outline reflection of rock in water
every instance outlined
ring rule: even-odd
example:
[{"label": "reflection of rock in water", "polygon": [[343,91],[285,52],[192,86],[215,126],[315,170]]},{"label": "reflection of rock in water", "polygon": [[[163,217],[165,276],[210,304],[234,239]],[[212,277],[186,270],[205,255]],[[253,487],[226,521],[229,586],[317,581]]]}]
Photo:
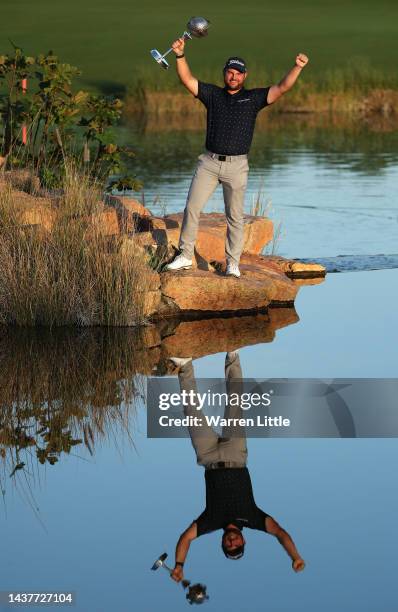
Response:
[{"label": "reflection of rock in water", "polygon": [[294,308],[281,308],[277,309],[270,309],[265,313],[259,313],[255,315],[224,318],[212,318],[197,320],[176,321],[172,333],[166,333],[162,341],[161,350],[161,359],[156,374],[173,373],[173,366],[167,360],[169,356],[180,357],[191,357],[195,359],[209,354],[232,351],[245,346],[262,343],[268,343],[273,341],[277,329],[297,322],[299,318]]},{"label": "reflection of rock in water", "polygon": [[6,474],[16,474],[35,458],[40,463],[55,464],[63,453],[70,453],[74,446],[84,445],[92,455],[101,439],[115,437],[119,430],[129,434],[131,422],[135,409],[145,396],[145,375],[166,375],[172,373],[174,367],[168,358],[181,356],[197,358],[213,353],[230,351],[244,346],[273,341],[277,329],[299,321],[294,308],[272,308],[267,312],[249,316],[179,320],[168,319],[140,329],[124,328],[58,329],[54,331],[43,329],[18,329],[2,328],[0,335],[0,456],[3,460]]}]

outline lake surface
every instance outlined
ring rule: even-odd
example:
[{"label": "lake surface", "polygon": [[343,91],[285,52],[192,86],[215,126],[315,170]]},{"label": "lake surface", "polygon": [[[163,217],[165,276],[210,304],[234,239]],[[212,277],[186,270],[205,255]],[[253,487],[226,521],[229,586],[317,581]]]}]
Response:
[{"label": "lake surface", "polygon": [[[3,563],[0,589],[31,591],[73,590],[77,596],[75,609],[95,612],[141,610],[184,610],[187,605],[181,587],[171,582],[165,571],[151,572],[149,568],[160,553],[167,551],[171,559],[178,536],[204,508],[203,469],[197,466],[189,439],[159,440],[146,438],[146,410],[139,394],[145,391],[146,376],[136,374],[159,363],[160,355],[131,330],[63,332],[11,332],[1,336],[1,382],[2,446],[5,450],[1,473],[3,499],[1,512]],[[303,573],[295,575],[285,552],[273,537],[248,529],[245,558],[237,562],[228,561],[221,552],[218,532],[193,541],[186,568],[186,577],[206,583],[211,599],[205,604],[209,610],[241,610],[245,605],[258,612],[267,606],[278,611],[293,609],[359,612],[377,609],[394,612],[396,603],[394,562],[397,533],[393,526],[398,509],[398,493],[390,477],[398,458],[398,445],[396,439],[248,439],[249,465],[256,502],[289,530],[308,565]],[[395,377],[398,316],[395,306],[398,295],[397,270],[332,274],[320,285],[301,288],[296,305],[296,318],[265,341],[239,350],[244,377]],[[225,352],[207,355],[203,344],[203,356],[194,360],[196,377],[221,377],[224,373]],[[24,446],[23,430],[58,461],[39,463],[36,446]],[[17,462],[26,463],[10,477]]]},{"label": "lake surface", "polygon": [[[375,131],[377,121],[372,119],[368,125],[335,125],[308,127],[287,118],[269,119],[269,129],[257,129],[249,158],[250,170],[245,206],[248,214],[259,195],[262,203],[277,228],[280,224],[280,236],[275,246],[277,253],[283,256],[310,258],[357,254],[363,255],[394,254],[398,252],[398,199],[395,194],[398,181],[398,130]],[[183,211],[197,156],[202,152],[204,145],[204,131],[177,130],[140,132],[134,124],[125,128],[124,135],[137,154],[133,169],[144,182],[145,203],[153,213],[160,214]],[[221,185],[203,210],[223,212],[224,208]]]},{"label": "lake surface", "polygon": [[[188,439],[147,439],[145,395],[148,375],[174,375],[167,365],[168,343],[175,338],[180,357],[191,351],[196,378],[223,377],[226,350],[238,349],[244,378],[397,378],[398,313],[398,273],[397,269],[329,274],[321,284],[301,287],[294,309],[277,309],[265,315],[204,322],[188,346],[188,323],[171,323],[160,330],[0,330],[0,464],[2,565],[0,591],[17,590],[38,592],[75,591],[75,609],[83,612],[187,610],[182,588],[172,582],[164,570],[150,572],[150,567],[161,552],[168,551],[171,564],[178,536],[204,508],[204,478]],[[290,532],[308,567],[296,576],[286,554],[272,536],[246,529],[246,555],[237,562],[227,560],[221,552],[218,532],[193,541],[186,565],[186,578],[206,583],[210,597],[205,609],[221,611],[307,611],[396,612],[395,552],[398,541],[395,519],[398,512],[398,495],[392,474],[398,459],[397,439],[253,439],[248,439],[249,466],[256,502]],[[312,129],[303,134],[290,126],[285,133],[258,134],[253,150],[248,199],[255,193],[261,180],[285,231],[277,252],[293,257],[332,257],[339,254],[396,254],[398,204],[395,196],[398,153],[396,134]],[[140,155],[134,169],[145,179],[145,202],[156,213],[163,207],[150,202],[158,196],[167,200],[167,211],[182,210],[195,161],[203,143],[201,133],[141,134],[136,130],[133,140]],[[221,208],[220,192],[210,206]]]}]

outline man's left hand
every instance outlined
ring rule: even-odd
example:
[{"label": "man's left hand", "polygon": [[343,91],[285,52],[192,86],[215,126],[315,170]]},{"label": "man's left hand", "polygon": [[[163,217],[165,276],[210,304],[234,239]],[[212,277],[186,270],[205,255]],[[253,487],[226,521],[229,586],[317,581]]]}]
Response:
[{"label": "man's left hand", "polygon": [[301,53],[299,53],[296,57],[296,58],[295,62],[298,67],[303,68],[307,65],[308,61],[309,61],[307,56],[305,54]]}]

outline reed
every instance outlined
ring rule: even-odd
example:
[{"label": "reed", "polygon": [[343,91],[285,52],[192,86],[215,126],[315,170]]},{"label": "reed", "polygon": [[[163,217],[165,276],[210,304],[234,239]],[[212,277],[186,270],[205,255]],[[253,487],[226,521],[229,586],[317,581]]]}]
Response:
[{"label": "reed", "polygon": [[136,325],[145,322],[145,297],[146,275],[152,273],[141,248],[136,243],[134,237],[129,237],[128,248],[125,248],[126,237],[122,235],[110,239],[103,235],[99,212],[103,210],[102,185],[94,181],[74,164],[66,161],[62,194],[52,208],[42,210],[43,217],[52,215],[51,231],[45,229],[45,222],[39,225],[20,225],[21,196],[5,181],[0,188],[0,259],[2,263],[0,274],[0,323],[22,326],[97,325],[113,326]]},{"label": "reed", "polygon": [[[384,105],[373,106],[370,112],[385,112],[386,99],[392,113],[398,113],[398,74],[394,71],[381,70],[372,66],[365,58],[355,57],[338,67],[314,74],[305,72],[292,89],[271,108],[271,112],[321,112],[325,111],[344,112],[363,112],[367,98],[373,98],[383,92]],[[178,113],[193,116],[203,112],[203,106],[189,94],[179,82],[176,76],[156,72],[152,70],[139,70],[133,82],[127,88],[124,113],[126,117],[139,113],[150,115],[157,115]],[[247,80],[247,87],[264,87],[278,82],[285,72],[278,70],[266,71],[263,67],[253,65]],[[213,69],[204,69],[199,76],[200,80],[223,86],[222,73]]]},{"label": "reed", "polygon": [[[271,199],[265,199],[264,188],[264,182],[262,181],[259,186],[257,192],[253,197],[250,212],[252,216],[266,217],[270,218],[273,211]],[[276,255],[283,235],[282,230],[282,221],[273,222],[273,234],[272,241],[266,245],[262,253],[264,255]]]}]

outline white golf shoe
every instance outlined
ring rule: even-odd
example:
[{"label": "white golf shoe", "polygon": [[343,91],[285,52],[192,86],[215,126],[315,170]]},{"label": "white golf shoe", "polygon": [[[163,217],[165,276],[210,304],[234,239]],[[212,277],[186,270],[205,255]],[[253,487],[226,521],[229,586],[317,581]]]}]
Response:
[{"label": "white golf shoe", "polygon": [[169,271],[174,271],[184,269],[188,269],[192,267],[192,259],[190,259],[186,258],[183,254],[180,254],[170,263],[165,266],[164,270]]},{"label": "white golf shoe", "polygon": [[192,357],[186,358],[169,357],[169,359],[175,366],[180,367],[181,367],[192,361]]},{"label": "white golf shoe", "polygon": [[240,277],[241,274],[239,268],[238,264],[237,264],[234,262],[230,262],[227,264],[226,273],[225,271],[226,276],[231,276]]}]

